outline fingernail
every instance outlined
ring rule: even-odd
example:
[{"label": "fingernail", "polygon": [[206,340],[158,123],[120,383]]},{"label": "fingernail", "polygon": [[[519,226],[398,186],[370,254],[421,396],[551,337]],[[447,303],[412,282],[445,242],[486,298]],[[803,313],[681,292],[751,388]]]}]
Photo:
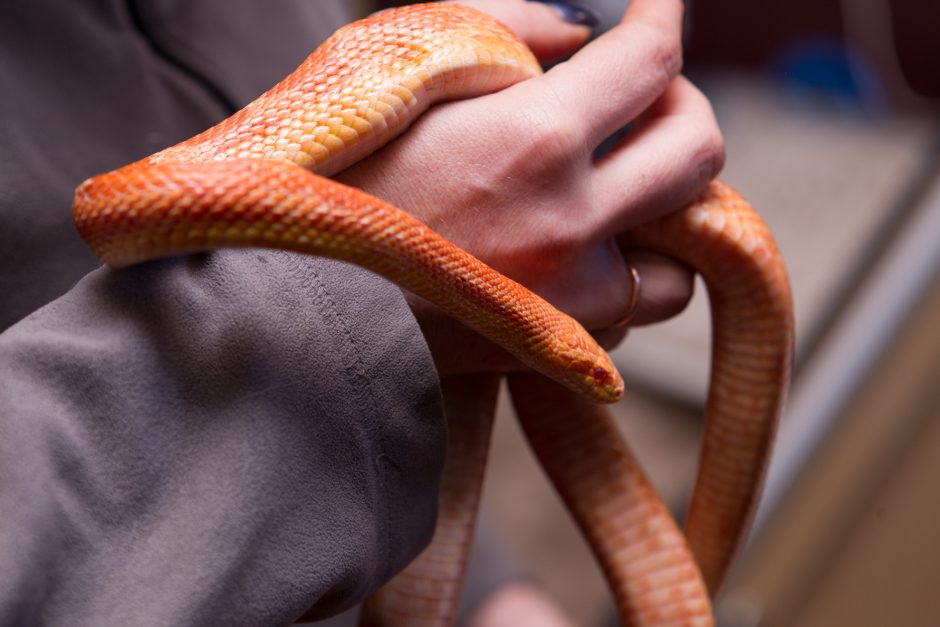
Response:
[{"label": "fingernail", "polygon": [[584,7],[559,0],[535,0],[551,7],[566,23],[594,28],[599,24],[599,20],[596,14],[592,11]]}]

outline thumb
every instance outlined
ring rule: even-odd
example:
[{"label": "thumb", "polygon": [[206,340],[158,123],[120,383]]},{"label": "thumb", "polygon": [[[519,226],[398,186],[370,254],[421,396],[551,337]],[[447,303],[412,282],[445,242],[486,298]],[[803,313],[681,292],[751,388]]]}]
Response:
[{"label": "thumb", "polygon": [[479,9],[493,16],[507,26],[521,38],[532,51],[541,63],[550,62],[571,53],[585,43],[590,36],[592,28],[597,25],[597,19],[594,14],[583,8],[560,0],[547,2],[528,2],[520,0],[460,0],[460,3]]}]

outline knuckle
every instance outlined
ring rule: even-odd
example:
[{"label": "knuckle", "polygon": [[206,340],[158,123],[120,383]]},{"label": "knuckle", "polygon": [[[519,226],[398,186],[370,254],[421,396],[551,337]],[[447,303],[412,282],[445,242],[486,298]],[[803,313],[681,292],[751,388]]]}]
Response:
[{"label": "knuckle", "polygon": [[717,126],[712,125],[700,131],[696,140],[694,155],[695,166],[704,183],[710,181],[720,173],[725,163],[726,151],[723,137]]},{"label": "knuckle", "polygon": [[724,139],[717,122],[710,102],[702,92],[684,78],[680,78],[675,85],[684,100],[682,116],[685,120],[685,144],[688,148],[689,164],[701,177],[706,183],[718,175],[725,163],[726,149]]},{"label": "knuckle", "polygon": [[565,169],[586,150],[586,137],[581,124],[571,113],[566,111],[554,100],[548,99],[542,107],[532,107],[526,113],[526,118],[520,123],[514,124],[514,135],[519,138],[518,148],[519,152],[517,163],[524,172],[537,173],[555,172]]},{"label": "knuckle", "polygon": [[639,40],[651,70],[658,71],[660,79],[664,85],[669,83],[681,73],[683,58],[681,43],[677,35],[657,26],[649,24],[636,24],[634,37]]},{"label": "knuckle", "polygon": [[681,49],[678,45],[666,40],[659,40],[659,42],[654,48],[652,52],[653,58],[660,69],[664,77],[671,82],[681,71],[683,63],[683,58]]},{"label": "knuckle", "polygon": [[548,165],[555,166],[567,163],[572,159],[572,155],[579,154],[583,147],[584,138],[579,125],[569,116],[555,116],[543,126],[533,139],[532,147],[534,159],[544,159]]}]

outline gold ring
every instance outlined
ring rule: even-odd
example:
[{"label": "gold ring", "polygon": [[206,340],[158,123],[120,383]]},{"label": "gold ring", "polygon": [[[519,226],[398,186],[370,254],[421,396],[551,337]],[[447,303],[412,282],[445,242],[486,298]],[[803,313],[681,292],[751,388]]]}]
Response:
[{"label": "gold ring", "polygon": [[628,269],[633,283],[632,287],[631,300],[627,312],[614,326],[617,328],[627,327],[636,313],[640,301],[641,283],[640,275],[634,265],[630,262],[625,260]]}]

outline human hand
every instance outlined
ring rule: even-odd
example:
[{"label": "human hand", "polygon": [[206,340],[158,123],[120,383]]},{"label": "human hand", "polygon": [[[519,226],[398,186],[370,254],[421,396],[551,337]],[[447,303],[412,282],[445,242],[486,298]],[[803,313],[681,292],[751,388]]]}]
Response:
[{"label": "human hand", "polygon": [[[642,277],[642,290],[633,325],[658,321],[682,311],[692,292],[689,270],[657,255],[618,248],[617,235],[683,207],[718,173],[723,162],[723,143],[710,107],[703,95],[678,74],[681,66],[681,30],[683,3],[679,0],[634,0],[623,23],[541,76],[484,97],[437,106],[421,118],[402,138],[341,174],[340,179],[396,204],[495,268],[522,283],[580,321],[608,348],[622,338],[626,330],[617,324],[630,308],[633,284],[625,256]],[[518,366],[506,353],[415,297],[411,303],[429,343],[441,376],[466,372],[510,370]],[[588,37],[587,29],[565,23],[546,5],[518,0],[476,0],[464,2],[487,10],[519,33],[542,60],[572,51]],[[602,159],[594,159],[594,149],[608,136],[632,121],[635,129]]]}]

